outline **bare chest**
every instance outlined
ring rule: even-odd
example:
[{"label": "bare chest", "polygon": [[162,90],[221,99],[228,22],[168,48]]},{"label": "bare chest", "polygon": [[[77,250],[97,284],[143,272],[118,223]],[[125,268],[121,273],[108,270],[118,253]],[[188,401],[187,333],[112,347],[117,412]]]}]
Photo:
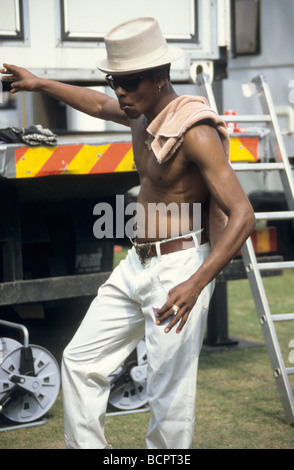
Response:
[{"label": "bare chest", "polygon": [[184,176],[188,169],[189,165],[185,160],[181,151],[169,158],[163,163],[159,163],[151,148],[151,144],[152,140],[146,131],[142,131],[141,137],[137,135],[135,139],[133,139],[133,148],[135,163],[140,177],[141,183],[146,180],[155,187],[160,185],[160,187],[165,186],[169,187],[173,186],[178,179],[184,177]]},{"label": "bare chest", "polygon": [[182,147],[172,156],[162,163],[159,163],[151,148],[146,127],[142,126],[138,126],[133,131],[133,150],[135,162],[140,179],[141,188],[139,200],[144,202],[149,201],[163,201],[167,202],[171,201],[180,202],[184,201],[195,202],[202,202],[206,199],[207,193],[206,185],[196,164],[188,161],[185,157]]}]

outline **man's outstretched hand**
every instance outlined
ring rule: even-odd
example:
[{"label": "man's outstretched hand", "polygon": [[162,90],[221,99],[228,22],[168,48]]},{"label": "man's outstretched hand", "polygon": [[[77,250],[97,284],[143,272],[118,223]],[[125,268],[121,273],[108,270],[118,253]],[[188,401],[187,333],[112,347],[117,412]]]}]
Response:
[{"label": "man's outstretched hand", "polygon": [[24,68],[4,63],[2,69],[0,69],[0,73],[2,74],[2,80],[6,82],[11,82],[11,88],[10,92],[14,94],[20,91],[38,91],[38,81],[39,81],[38,77],[33,74]]}]

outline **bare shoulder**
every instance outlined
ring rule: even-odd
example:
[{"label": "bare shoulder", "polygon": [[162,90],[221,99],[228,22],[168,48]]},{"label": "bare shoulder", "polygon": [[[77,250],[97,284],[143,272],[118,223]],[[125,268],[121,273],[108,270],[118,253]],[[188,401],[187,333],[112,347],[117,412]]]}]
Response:
[{"label": "bare shoulder", "polygon": [[183,147],[185,158],[190,161],[193,161],[199,165],[207,163],[210,161],[216,162],[216,160],[223,161],[227,161],[220,137],[216,129],[212,126],[208,124],[199,124],[190,129],[185,135],[183,143]]}]

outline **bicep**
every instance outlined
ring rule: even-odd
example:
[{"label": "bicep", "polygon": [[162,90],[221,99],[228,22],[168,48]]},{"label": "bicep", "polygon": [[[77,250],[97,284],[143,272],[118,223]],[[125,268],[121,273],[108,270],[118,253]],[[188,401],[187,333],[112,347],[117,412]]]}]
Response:
[{"label": "bicep", "polygon": [[218,132],[212,127],[208,125],[200,125],[191,129],[185,136],[184,145],[185,156],[189,161],[193,161],[198,167],[207,186],[211,197],[216,205],[228,216],[238,203],[245,200],[245,195],[239,182],[229,162],[226,157]]},{"label": "bicep", "polygon": [[102,94],[98,92],[94,92],[97,93],[93,97],[97,104],[97,117],[109,121],[111,121],[130,127],[130,123],[128,118],[126,114],[121,110],[118,101],[114,98],[107,96],[109,95]]}]

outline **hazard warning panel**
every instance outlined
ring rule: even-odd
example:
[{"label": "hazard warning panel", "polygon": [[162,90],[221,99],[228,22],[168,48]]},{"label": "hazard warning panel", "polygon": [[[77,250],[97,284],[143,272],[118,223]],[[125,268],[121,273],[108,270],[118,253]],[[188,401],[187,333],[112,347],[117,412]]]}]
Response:
[{"label": "hazard warning panel", "polygon": [[259,161],[260,157],[259,152],[259,146],[260,140],[259,136],[254,136],[236,135],[232,134],[230,137],[230,160],[233,162],[255,162]]},{"label": "hazard warning panel", "polygon": [[[136,171],[131,141],[126,142],[117,142],[100,145],[92,144],[75,144],[59,145],[55,147],[31,147],[25,146],[15,147],[5,146],[0,151],[0,175],[9,178],[30,178],[54,175],[95,174]],[[232,134],[230,137],[230,158],[232,162],[255,162],[261,159],[260,150],[260,138],[257,136],[251,136]]]},{"label": "hazard warning panel", "polygon": [[66,174],[94,174],[133,171],[136,170],[133,159],[132,144],[128,142],[101,145],[86,145],[82,144],[76,145],[63,145],[55,147],[40,147],[36,148],[26,147],[15,148],[15,160],[16,178],[27,178]]}]

